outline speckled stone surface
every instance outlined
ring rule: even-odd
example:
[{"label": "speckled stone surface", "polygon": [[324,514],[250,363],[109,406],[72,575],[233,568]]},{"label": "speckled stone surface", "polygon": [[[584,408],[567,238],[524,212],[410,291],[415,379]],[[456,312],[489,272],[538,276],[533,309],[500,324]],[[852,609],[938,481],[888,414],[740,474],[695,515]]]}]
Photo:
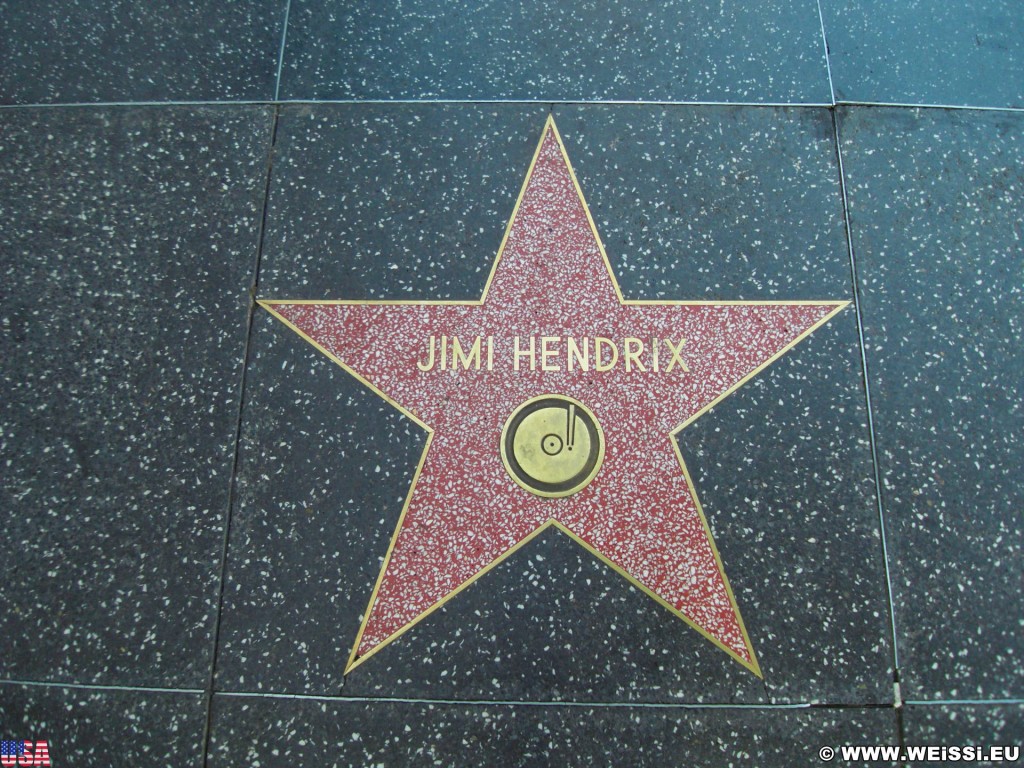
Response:
[{"label": "speckled stone surface", "polygon": [[549,110],[543,106],[465,105],[382,106],[378,105],[319,105],[283,108],[279,121],[259,288],[260,298],[362,299],[399,298],[412,300],[480,298]]},{"label": "speckled stone surface", "polygon": [[614,271],[627,298],[698,300],[812,300],[850,298],[850,274],[832,121],[826,110],[793,108],[611,106],[557,106],[553,112]]},{"label": "speckled stone surface", "polygon": [[0,489],[7,546],[18,553],[0,564],[0,677],[119,684],[202,686],[208,678],[246,331],[247,287],[252,282],[272,115],[262,108],[123,110],[15,110],[0,112],[0,217],[9,224],[0,233],[0,452],[4,469]]},{"label": "speckled stone surface", "polygon": [[881,547],[874,496],[862,385],[858,362],[855,318],[851,312],[840,315],[767,371],[682,432],[678,439],[702,501],[762,665],[766,695],[771,702],[892,703],[892,657]]},{"label": "speckled stone surface", "polygon": [[221,689],[332,693],[340,691],[345,664],[412,478],[425,440],[418,427],[329,360],[260,309],[255,317],[239,460],[237,503],[233,516],[216,683]]},{"label": "speckled stone surface", "polygon": [[[680,434],[679,441],[765,673],[762,697],[769,701],[891,701],[891,659],[881,545],[878,529],[855,320],[851,308]],[[684,299],[812,299],[850,297],[850,279],[831,119],[823,110],[726,108],[560,107],[554,111],[611,261],[627,296]],[[676,669],[646,690],[659,699],[678,697],[729,701],[728,685],[716,688],[711,672]],[[643,631],[643,648],[656,653],[665,635]]]},{"label": "speckled stone surface", "polygon": [[203,737],[206,709],[203,695],[196,693],[92,690],[0,684],[0,731],[5,739],[47,740],[51,764],[56,767],[73,766],[157,766],[169,768],[198,768],[202,765]]},{"label": "speckled stone surface", "polygon": [[1024,64],[1024,15],[1017,0],[983,0],[967,3],[952,3],[941,0],[909,0],[901,3],[884,0],[821,0],[830,56],[831,71],[837,100],[879,103],[999,107],[1024,107],[1024,80],[1019,76]]},{"label": "speckled stone surface", "polygon": [[1024,732],[1024,703],[974,705],[964,704],[908,705],[904,707],[903,720],[906,744],[970,745],[987,748],[996,745],[1012,745],[1021,746],[1021,736]]},{"label": "speckled stone surface", "polygon": [[[868,0],[458,3],[400,0],[114,3],[0,2],[0,509],[7,551],[0,572],[0,737],[49,740],[53,766],[497,765],[822,766],[820,746],[1017,744],[1024,729],[1024,531],[1021,294],[1024,289],[1024,112],[854,107],[850,101],[1023,108],[1024,20],[1017,1]],[[479,299],[548,115],[553,114],[625,299],[729,301],[854,299],[835,126],[840,129],[864,334],[851,305],[677,436],[764,678],[757,677],[555,527],[547,530],[345,676],[344,671],[427,438],[422,429],[271,316],[249,299]],[[860,346],[865,341],[879,468],[873,468]],[[897,628],[893,647],[880,525],[886,529]],[[162,101],[256,102],[201,109]],[[893,706],[897,650],[903,708]],[[882,523],[876,507],[875,471],[881,476]]]},{"label": "speckled stone surface", "polygon": [[896,742],[895,713],[883,710],[765,709],[600,708],[555,706],[437,705],[380,702],[375,704],[224,697],[216,697],[209,759],[211,768],[288,763],[306,765],[362,765],[643,766],[820,766],[817,751],[823,745]]},{"label": "speckled stone surface", "polygon": [[[886,702],[892,698],[885,600],[854,319],[850,310],[792,351],[780,363],[683,432],[680,441],[766,676],[763,684],[561,534],[547,533],[348,676],[343,695],[709,702]],[[334,693],[425,438],[419,430],[296,336],[258,315],[245,414],[239,503],[233,532],[218,684],[221,688]],[[559,110],[555,115],[625,294],[635,298],[845,299],[850,285],[830,118],[807,110],[772,110],[606,107]],[[285,111],[280,125],[260,294],[264,298],[406,298],[478,297],[543,124],[543,113],[452,107],[322,107]],[[469,168],[487,182],[483,193],[441,183],[436,174],[473,183]],[[518,154],[508,159],[495,151],[503,117],[508,138]],[[358,169],[365,184],[325,161]],[[392,492],[381,492],[376,475],[394,479]],[[332,586],[319,595],[309,588],[319,579]],[[283,625],[292,621],[309,629],[294,634]],[[306,557],[310,537],[317,542],[317,555]],[[384,212],[396,229],[377,226]],[[410,211],[422,225],[406,229]]]},{"label": "speckled stone surface", "polygon": [[841,133],[861,291],[885,504],[890,530],[890,550],[904,696],[908,699],[1015,698],[1024,695],[1024,600],[1022,596],[1022,490],[1018,475],[1024,459],[1024,411],[1020,408],[1023,263],[1020,196],[1024,181],[1024,114],[858,109],[841,112]]},{"label": "speckled stone surface", "polygon": [[37,3],[4,0],[0,7],[0,103],[64,103],[109,101],[270,100],[274,95],[286,0],[259,0],[243,3],[226,3],[206,0],[160,3],[120,0],[110,3],[93,3],[77,0]]},{"label": "speckled stone surface", "polygon": [[453,3],[440,7],[426,0],[376,2],[365,0],[336,6],[302,0],[292,0],[281,87],[284,99],[425,99],[626,100],[829,103],[831,98],[817,5],[812,1],[742,4],[711,2],[593,2]]}]

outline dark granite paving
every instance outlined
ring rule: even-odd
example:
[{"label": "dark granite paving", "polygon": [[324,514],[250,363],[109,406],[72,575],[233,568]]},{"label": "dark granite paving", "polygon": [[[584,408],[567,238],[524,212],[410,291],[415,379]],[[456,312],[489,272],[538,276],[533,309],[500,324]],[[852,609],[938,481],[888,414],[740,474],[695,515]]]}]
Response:
[{"label": "dark granite paving", "polygon": [[768,0],[758,3],[598,0],[553,3],[535,0],[511,4],[495,2],[456,2],[441,6],[428,0],[359,0],[339,5],[293,0],[281,85],[283,99],[461,99],[721,101],[827,103],[831,100],[819,17],[815,0]]},{"label": "dark granite paving", "polygon": [[895,716],[891,710],[764,709],[756,708],[707,709],[578,707],[300,701],[276,699],[217,697],[214,703],[215,726],[211,738],[210,765],[218,767],[281,763],[308,765],[421,765],[584,766],[613,764],[617,766],[807,766],[821,764],[816,753],[822,745],[850,743],[892,743],[896,738]]},{"label": "dark granite paving", "polygon": [[1021,350],[1024,262],[1020,193],[1024,186],[1024,114],[1014,114],[872,109],[840,112],[840,124],[865,324],[865,342],[872,379],[883,493],[890,533],[890,551],[904,693],[909,699],[1019,698],[1024,696],[1022,632],[1024,567],[1022,508],[1024,504],[1018,469],[1024,462],[1024,413],[1020,401],[1023,372]]},{"label": "dark granite paving", "polygon": [[[892,696],[882,551],[879,545],[855,318],[852,310],[794,352],[767,376],[681,435],[711,522],[764,663],[773,669],[764,685],[556,532],[524,549],[492,575],[349,677],[343,694],[502,699],[512,697],[642,701],[888,701]],[[420,431],[284,328],[261,316],[254,333],[239,479],[240,495],[230,556],[218,684],[224,687],[325,694],[340,690],[342,666],[337,662],[350,648],[422,446]],[[847,298],[851,287],[831,116],[816,110],[651,108],[578,107],[555,111],[571,157],[578,156],[580,181],[627,295],[643,298]],[[438,298],[477,298],[501,240],[501,206],[510,211],[545,115],[518,107],[450,107],[326,106],[285,110],[279,126],[259,292],[267,298],[421,297],[432,285]],[[310,563],[333,559],[335,587],[312,593]],[[471,195],[447,181],[478,177],[504,190]],[[844,536],[817,538],[806,531],[837,516],[844,518]],[[741,483],[735,468],[760,447],[767,455]],[[602,616],[601,632],[580,632],[582,615]],[[370,197],[352,188],[368,178],[384,193]],[[765,546],[785,552],[785,570],[763,555]],[[467,219],[492,223],[491,233],[467,227]],[[379,483],[395,483],[396,493],[380,495]],[[432,153],[430,136],[450,136]],[[805,240],[784,237],[786,229],[806,232]],[[409,218],[431,226],[400,228]],[[300,403],[305,413],[279,417]],[[725,225],[712,228],[713,207]],[[424,657],[436,669],[423,676]],[[730,190],[711,204],[714,190]]]},{"label": "dark granite paving", "polygon": [[246,330],[247,289],[253,277],[272,116],[267,108],[220,107],[204,109],[7,110],[0,113],[0,219],[9,223],[0,230],[0,383],[0,446],[4,466],[0,492],[8,548],[19,554],[0,563],[0,675],[8,678],[113,684],[202,687],[209,674]]},{"label": "dark granite paving", "polygon": [[549,110],[543,105],[324,105],[283,108],[280,116],[260,278],[260,298],[357,299],[479,299]]},{"label": "dark granite paving", "polygon": [[142,0],[120,0],[110,3],[93,3],[86,0],[59,0],[41,3],[2,0],[0,10],[0,103],[48,103],[205,100],[268,100],[274,98],[286,0],[256,0],[238,4],[216,0],[177,0],[172,3],[153,3]]},{"label": "dark granite paving", "polygon": [[0,730],[6,738],[46,740],[52,766],[126,766],[141,765],[165,768],[198,768],[203,765],[203,733],[206,716],[204,696],[197,692],[177,692],[125,691],[18,685],[3,685],[0,694]]},{"label": "dark granite paving", "polygon": [[[53,765],[818,765],[821,745],[1020,744],[1024,695],[1021,490],[1024,436],[1021,288],[1024,283],[1022,20],[1015,2],[808,2],[447,4],[268,0],[255,3],[0,3],[0,506],[7,546],[0,575],[0,739],[48,739]],[[344,667],[426,439],[422,430],[251,302],[254,298],[478,299],[548,113],[553,113],[624,294],[637,299],[855,300],[844,312],[677,436],[765,677],[751,674],[556,529],[539,537],[346,677]],[[990,110],[914,108],[914,103],[979,106]]]},{"label": "dark granite paving", "polygon": [[822,0],[836,100],[857,102],[1024,108],[1024,15],[1018,0],[982,0],[970,3],[941,0],[909,0],[901,3],[888,0]]},{"label": "dark granite paving", "polygon": [[1021,735],[1024,731],[1024,703],[1008,704],[961,704],[921,705],[910,704],[906,707],[903,716],[907,743],[918,745],[947,745],[980,746],[984,745],[1021,746]]}]

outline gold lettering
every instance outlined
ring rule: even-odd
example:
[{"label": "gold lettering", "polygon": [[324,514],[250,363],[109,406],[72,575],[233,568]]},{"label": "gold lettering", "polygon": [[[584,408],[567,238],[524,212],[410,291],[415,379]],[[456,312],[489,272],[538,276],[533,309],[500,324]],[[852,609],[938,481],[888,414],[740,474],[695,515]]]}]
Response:
[{"label": "gold lettering", "polygon": [[654,372],[660,372],[659,359],[659,341],[656,337],[652,339],[652,346],[653,368]]},{"label": "gold lettering", "polygon": [[528,356],[530,361],[530,371],[535,370],[535,341],[534,337],[530,337],[530,344],[528,350],[521,350],[520,336],[514,336],[514,371],[520,371],[520,358]]},{"label": "gold lettering", "polygon": [[476,370],[480,370],[481,360],[481,353],[482,339],[478,336],[470,349],[469,354],[465,353],[461,344],[457,336],[452,336],[452,368],[456,369],[461,361],[465,370],[470,370],[472,366]]},{"label": "gold lettering", "polygon": [[493,368],[494,351],[493,340],[493,336],[488,336],[487,347],[488,352],[487,365],[487,370],[492,372]]},{"label": "gold lettering", "polygon": [[676,347],[670,341],[666,339],[665,343],[668,348],[671,355],[671,359],[665,371],[670,372],[677,363],[684,372],[689,372],[690,370],[681,356],[681,351],[687,340],[682,338]]},{"label": "gold lettering", "polygon": [[425,365],[423,361],[417,361],[416,366],[422,371],[426,372],[432,370],[435,364],[435,336],[431,335],[427,343],[427,360]]},{"label": "gold lettering", "polygon": [[628,337],[624,339],[624,359],[627,372],[631,372],[633,364],[642,372],[646,372],[646,369],[639,359],[644,350],[644,344],[640,339],[632,337]]},{"label": "gold lettering", "polygon": [[553,342],[556,344],[560,341],[560,337],[552,337],[546,336],[541,338],[541,371],[561,371],[560,365],[554,364],[549,364],[548,359],[550,357],[556,356],[560,353],[558,349],[549,349],[549,343]]},{"label": "gold lettering", "polygon": [[[605,337],[596,337],[594,341],[595,370],[602,372],[608,371],[612,369],[618,361],[619,353],[617,346],[609,339]],[[611,360],[606,364],[602,362],[602,347],[609,346],[612,353]]]},{"label": "gold lettering", "polygon": [[568,356],[567,369],[571,372],[574,368],[574,359],[582,371],[589,371],[589,338],[583,338],[583,348],[582,352],[577,344],[576,339],[572,337],[567,337],[567,358]]},{"label": "gold lettering", "polygon": [[441,364],[440,368],[442,371],[447,370],[447,336],[442,334],[441,339],[441,345],[440,349],[441,353]]}]

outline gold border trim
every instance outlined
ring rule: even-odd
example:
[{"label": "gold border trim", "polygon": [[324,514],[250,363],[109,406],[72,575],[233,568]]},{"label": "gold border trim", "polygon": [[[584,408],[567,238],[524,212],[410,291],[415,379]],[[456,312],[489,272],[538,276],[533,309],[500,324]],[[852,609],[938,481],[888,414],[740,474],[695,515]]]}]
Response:
[{"label": "gold border trim", "polygon": [[[425,430],[427,439],[364,615],[343,674],[347,676],[350,672],[456,596],[550,526],[560,530],[632,584],[683,621],[758,677],[764,678],[693,482],[675,438],[680,431],[745,384],[848,305],[850,301],[778,300],[698,300],[694,301],[626,299],[623,295],[553,116],[549,114],[512,212],[480,298],[476,300],[258,300],[258,304],[368,388]],[[620,304],[624,306],[799,306],[803,305],[834,306],[828,314],[719,396],[674,429],[668,435],[709,542],[750,657],[749,661],[733,651],[562,524],[551,518],[480,570],[454,590],[358,658],[357,652],[390,561],[433,439],[434,430],[412,412],[393,399],[275,310],[276,305],[482,306],[486,300],[549,130],[555,138]]]}]

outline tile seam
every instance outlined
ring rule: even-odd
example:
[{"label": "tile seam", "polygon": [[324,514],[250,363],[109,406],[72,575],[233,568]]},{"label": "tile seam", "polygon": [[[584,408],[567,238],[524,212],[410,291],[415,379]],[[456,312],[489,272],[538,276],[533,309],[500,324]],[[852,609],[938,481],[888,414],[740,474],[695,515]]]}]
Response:
[{"label": "tile seam", "polygon": [[242,355],[242,369],[239,383],[233,460],[230,478],[222,544],[219,582],[212,644],[209,661],[209,673],[205,690],[205,713],[202,737],[202,759],[200,765],[207,765],[217,664],[219,653],[233,512],[237,497],[237,478],[240,459],[246,381],[251,351],[251,346],[256,306],[255,299],[258,283],[265,238],[272,170],[280,115],[280,106],[274,107],[267,157],[255,258],[252,265],[252,278],[249,289],[245,342]]},{"label": "tile seam", "polygon": [[817,7],[821,31],[821,34],[829,86],[832,107],[836,104],[834,84],[831,69],[830,56],[823,14],[821,6],[821,0],[816,0]]},{"label": "tile seam", "polygon": [[904,701],[904,705],[927,706],[941,706],[980,705],[993,706],[1004,705],[1019,706],[1024,704],[1024,698],[1010,698],[1006,699],[982,699],[978,700],[964,699],[932,700],[908,700]]},{"label": "tile seam", "polygon": [[[444,705],[586,707],[600,708],[719,709],[890,709],[892,705],[882,704],[774,703],[759,704],[671,702],[610,702],[514,700],[437,699],[402,697],[347,696],[323,694],[298,694],[250,691],[214,691],[214,696],[229,698],[261,698],[366,703],[399,703]],[[148,693],[198,695],[207,693],[206,689],[123,685],[13,679],[0,679],[0,686],[67,689],[102,692]],[[1024,706],[1024,698],[1002,698],[998,699],[962,699],[906,700],[904,704],[924,707],[951,706]]]},{"label": "tile seam", "polygon": [[279,104],[279,99],[281,80],[285,53],[290,10],[291,0],[286,0],[285,11],[276,74],[274,96],[274,102]]},{"label": "tile seam", "polygon": [[666,106],[777,108],[831,108],[836,106],[987,112],[1015,114],[1024,112],[1024,107],[997,107],[991,106],[837,100],[833,102],[764,102],[693,100],[555,100],[544,98],[540,99],[301,99],[116,101],[50,103],[0,104],[0,111],[8,110],[82,108],[207,107],[310,105],[498,105],[504,104],[530,106],[549,104],[560,106]]},{"label": "tile seam", "polygon": [[530,106],[553,104],[557,105],[614,106],[667,106],[797,108],[827,108],[833,105],[827,102],[766,102],[695,100],[604,100],[570,99],[554,100],[547,98],[532,99],[274,99],[252,100],[177,100],[155,101],[115,101],[48,103],[0,104],[0,110],[77,108],[152,107],[173,107],[177,106],[204,107],[304,105],[451,105],[500,105],[504,104]]},{"label": "tile seam", "polygon": [[890,632],[894,670],[894,684],[898,684],[900,666],[895,611],[889,553],[887,544],[886,519],[882,494],[882,482],[876,431],[874,423],[874,404],[871,394],[870,374],[865,343],[863,313],[861,301],[859,271],[855,255],[848,193],[846,183],[837,112],[833,109],[832,116],[844,219],[852,283],[862,374],[864,378],[865,398],[873,478],[876,490],[875,497],[883,559],[884,573],[889,612]]},{"label": "tile seam", "polygon": [[201,695],[206,693],[206,689],[165,687],[118,685],[81,683],[54,681],[39,681],[16,679],[0,679],[0,686],[18,686],[42,688],[64,688],[78,690],[144,693],[163,693]]},{"label": "tile seam", "polygon": [[645,702],[524,700],[446,699],[403,697],[344,696],[337,695],[231,691],[216,691],[215,696],[225,698],[290,700],[341,703],[385,704],[389,703],[442,706],[487,706],[553,708],[631,709],[784,710],[839,709],[889,710],[893,707],[888,704],[827,704],[807,702],[787,703],[750,703]]}]

